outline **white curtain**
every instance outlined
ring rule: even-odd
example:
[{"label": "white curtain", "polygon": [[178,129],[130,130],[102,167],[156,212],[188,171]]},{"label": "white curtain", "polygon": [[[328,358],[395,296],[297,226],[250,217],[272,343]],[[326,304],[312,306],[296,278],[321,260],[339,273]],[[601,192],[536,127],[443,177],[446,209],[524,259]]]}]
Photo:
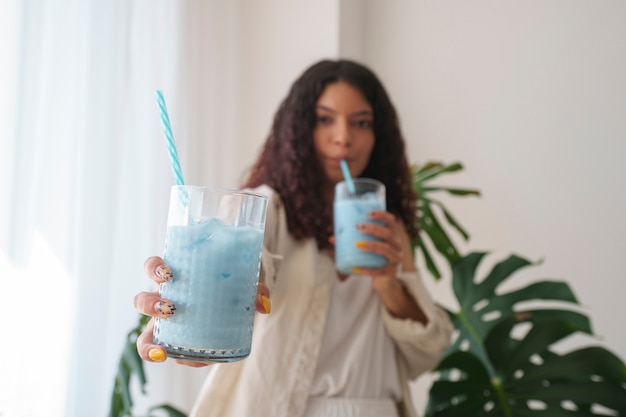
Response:
[{"label": "white curtain", "polygon": [[[137,323],[131,299],[138,290],[154,288],[142,272],[142,262],[147,256],[162,253],[168,191],[173,182],[154,97],[156,88],[164,92],[187,181],[218,182],[232,187],[242,166],[235,159],[237,143],[221,139],[210,146],[194,139],[233,136],[233,94],[228,94],[235,83],[236,54],[231,51],[235,28],[228,26],[233,7],[215,3],[146,0],[4,0],[0,5],[0,55],[4,69],[0,73],[1,135],[3,154],[0,223],[3,313],[0,323],[0,412],[1,416],[68,417],[103,416],[107,413],[117,363],[127,331]],[[150,403],[169,401],[187,411],[206,372],[167,365],[148,365]]]}]

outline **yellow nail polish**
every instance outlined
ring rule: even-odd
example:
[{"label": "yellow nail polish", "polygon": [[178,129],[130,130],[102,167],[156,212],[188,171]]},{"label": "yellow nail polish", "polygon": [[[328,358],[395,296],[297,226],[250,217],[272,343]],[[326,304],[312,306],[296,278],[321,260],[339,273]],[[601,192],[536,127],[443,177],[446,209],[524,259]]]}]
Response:
[{"label": "yellow nail polish", "polygon": [[352,272],[359,274],[362,273],[362,269],[358,267],[353,267],[352,270]]},{"label": "yellow nail polish", "polygon": [[269,298],[267,296],[263,295],[261,297],[261,302],[266,313],[269,314],[271,311],[271,302]]},{"label": "yellow nail polish", "polygon": [[148,355],[150,359],[156,362],[161,362],[165,360],[166,358],[166,353],[161,349],[157,348],[153,348],[149,350]]},{"label": "yellow nail polish", "polygon": [[365,248],[367,244],[365,241],[356,241],[354,245],[358,248]]}]

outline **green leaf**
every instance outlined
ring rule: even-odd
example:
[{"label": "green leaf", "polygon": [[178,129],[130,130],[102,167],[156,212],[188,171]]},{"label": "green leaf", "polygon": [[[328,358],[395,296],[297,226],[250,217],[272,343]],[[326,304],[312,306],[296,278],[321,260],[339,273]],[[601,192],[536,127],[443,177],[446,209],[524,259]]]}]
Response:
[{"label": "green leaf", "polygon": [[422,192],[434,192],[441,191],[446,192],[452,195],[459,196],[480,196],[481,194],[479,190],[473,189],[467,189],[455,188],[440,186],[430,186],[426,187],[421,187],[420,190]]},{"label": "green leaf", "polygon": [[[527,361],[528,366],[513,373],[503,373],[500,377],[490,378],[483,362],[471,352],[456,351],[444,359],[437,368],[438,373],[454,371],[462,376],[453,380],[438,380],[432,385],[426,416],[433,417],[462,415],[479,416],[501,415],[514,416],[587,416],[598,415],[590,412],[592,404],[599,404],[623,415],[626,410],[626,374],[623,363],[615,356],[603,348],[596,347],[577,351],[562,356],[552,353],[543,356],[544,363],[538,365]],[[528,406],[529,401],[543,402],[547,410],[531,409]],[[567,411],[562,408],[563,401],[568,401],[575,405],[578,411]],[[498,332],[494,332],[490,337],[499,337],[496,333],[505,334],[506,330],[502,329]],[[507,327],[510,323],[503,323],[499,326]],[[510,351],[505,346],[505,353]],[[517,349],[513,345],[512,352]]]},{"label": "green leaf", "polygon": [[154,406],[149,409],[151,411],[156,411],[158,410],[167,412],[168,417],[187,417],[187,414],[177,409],[170,405],[166,404],[161,404],[163,405]]},{"label": "green leaf", "polygon": [[[456,259],[460,256],[447,229],[447,225],[451,226],[451,231],[457,231],[466,241],[470,236],[461,225],[446,208],[443,204],[430,198],[431,193],[446,192],[457,196],[480,195],[479,191],[472,189],[465,189],[454,187],[435,186],[427,185],[428,181],[444,174],[456,172],[464,168],[459,162],[448,165],[437,162],[428,162],[422,166],[415,165],[411,166],[411,171],[413,186],[418,196],[418,208],[417,212],[419,237],[411,242],[412,247],[422,252],[427,247],[418,241],[430,240],[435,248],[449,263]],[[437,281],[441,275],[429,253],[424,253],[424,258],[427,262],[427,268]],[[438,219],[437,214],[432,207],[437,206],[443,214],[443,219]]]},{"label": "green leaf", "polygon": [[482,298],[476,297],[474,295],[474,276],[479,265],[486,253],[484,252],[473,252],[459,259],[452,264],[452,281],[454,293],[459,301],[463,303],[461,307],[464,310],[470,310],[476,302],[481,301]]},{"label": "green leaf", "polygon": [[122,359],[130,371],[131,375],[133,372],[137,377],[139,381],[141,390],[145,395],[146,378],[143,363],[138,353],[135,342],[130,342],[126,344],[123,352]]},{"label": "green leaf", "polygon": [[132,402],[131,397],[129,380],[130,382],[130,371],[126,364],[121,360],[118,368],[118,372],[116,380],[117,386],[116,394],[120,397],[121,402],[122,406],[122,410],[130,410],[132,406]]},{"label": "green leaf", "polygon": [[512,291],[501,297],[509,304],[511,304],[530,299],[551,300],[578,304],[578,300],[567,283],[555,281],[542,281],[540,282],[536,282],[518,290]]},{"label": "green leaf", "polygon": [[449,173],[458,171],[463,169],[462,164],[457,162],[449,165],[445,165],[438,163],[430,163],[421,169],[418,168],[413,175],[413,179],[415,183],[421,183],[428,180],[435,178],[445,173]]},{"label": "green leaf", "polygon": [[421,208],[423,215],[420,224],[421,229],[432,242],[436,249],[441,254],[450,262],[459,258],[459,253],[455,246],[430,208],[430,205],[426,205]]},{"label": "green leaf", "polygon": [[445,207],[444,205],[437,201],[432,201],[432,203],[436,205],[440,208],[444,215],[446,220],[466,241],[469,239],[469,235],[467,232]]},{"label": "green leaf", "polygon": [[118,394],[118,390],[117,377],[114,385],[113,392],[111,397],[111,401],[109,413],[109,417],[116,417],[121,416],[124,409],[124,405],[123,403],[122,396]]},{"label": "green leaf", "polygon": [[418,240],[418,246],[421,251],[425,261],[426,266],[429,271],[438,281],[441,277],[440,273],[430,254],[429,250],[425,246],[422,240]]},{"label": "green leaf", "polygon": [[497,401],[497,395],[491,383],[489,375],[480,359],[470,352],[456,351],[454,353],[445,357],[437,368],[438,374],[442,374],[444,370],[450,375],[459,374],[458,379],[454,380],[441,379],[434,382],[431,388],[429,401],[426,416],[434,416],[475,415],[466,413],[473,410],[483,409],[488,402]]},{"label": "green leaf", "polygon": [[131,392],[131,381],[135,375],[139,383],[141,391],[145,394],[146,379],[143,362],[139,356],[136,347],[136,340],[139,335],[145,328],[150,318],[149,316],[140,315],[137,324],[127,335],[126,341],[118,364],[118,371],[115,377],[109,412],[109,417],[128,417],[132,416],[132,408],[133,404]]},{"label": "green leaf", "polygon": [[487,276],[480,285],[481,291],[484,295],[489,295],[493,294],[497,286],[499,285],[520,269],[532,264],[531,262],[516,255],[510,255],[507,259],[498,263]]},{"label": "green leaf", "polygon": [[514,306],[526,302],[544,301],[577,304],[576,298],[567,284],[563,282],[542,281],[507,293],[496,294],[496,290],[514,274],[523,268],[534,265],[527,260],[516,255],[512,255],[495,265],[485,278],[481,280],[476,277],[478,267],[486,254],[481,252],[474,252],[454,262],[452,266],[452,283],[454,292],[460,304],[460,310],[455,324],[461,335],[453,347],[457,349],[464,340],[468,340],[477,355],[484,357],[483,353],[479,352],[481,343],[477,340],[484,340],[489,330],[501,321],[511,317],[518,321],[524,320],[526,316],[537,318],[547,316],[557,316],[565,320],[570,320],[585,331],[590,332],[590,325],[585,317],[578,313],[565,308],[559,309],[540,309],[515,311]]},{"label": "green leaf", "polygon": [[578,329],[578,331],[583,333],[592,334],[591,323],[589,317],[580,312],[564,309],[534,309],[530,310],[525,310],[517,312],[512,312],[517,321],[530,321],[534,322],[541,319],[561,320],[569,323]]}]

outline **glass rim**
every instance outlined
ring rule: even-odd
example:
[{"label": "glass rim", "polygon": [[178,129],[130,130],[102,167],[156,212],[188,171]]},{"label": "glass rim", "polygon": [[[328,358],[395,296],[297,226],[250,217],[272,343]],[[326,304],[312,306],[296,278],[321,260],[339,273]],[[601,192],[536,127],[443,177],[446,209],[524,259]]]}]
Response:
[{"label": "glass rim", "polygon": [[[351,180],[355,183],[363,183],[376,185],[381,186],[386,188],[384,183],[379,180],[371,178],[367,178],[357,177],[358,178],[354,178]],[[347,187],[347,181],[343,180],[339,182],[335,185],[345,184]]]},{"label": "glass rim", "polygon": [[175,189],[179,190],[183,189],[192,190],[205,190],[217,193],[223,195],[230,195],[259,198],[265,200],[269,198],[262,194],[256,193],[249,191],[238,189],[224,187],[210,186],[188,185],[172,185],[172,190]]}]

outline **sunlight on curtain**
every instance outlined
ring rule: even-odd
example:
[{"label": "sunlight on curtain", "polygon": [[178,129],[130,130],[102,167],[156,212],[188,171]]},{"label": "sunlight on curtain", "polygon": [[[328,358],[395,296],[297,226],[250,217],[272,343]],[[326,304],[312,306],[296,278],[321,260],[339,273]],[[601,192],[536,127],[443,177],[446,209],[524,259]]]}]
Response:
[{"label": "sunlight on curtain", "polygon": [[[1,369],[0,391],[0,416],[65,416],[65,396],[63,390],[67,383],[67,369],[69,362],[69,349],[71,314],[71,300],[74,298],[68,272],[43,237],[35,233],[32,240],[31,251],[26,260],[26,267],[20,268],[14,265],[0,251],[0,264],[5,275],[12,278],[3,283],[3,293],[8,295],[3,302],[3,310],[13,312],[14,318],[0,321],[0,335],[11,335],[5,339],[0,348],[0,352],[4,365]],[[51,296],[55,302],[51,305],[50,300]],[[28,298],[22,297],[27,294],[31,294]],[[36,401],[32,401],[35,393]]]},{"label": "sunlight on curtain", "polygon": [[17,52],[18,22],[19,18],[17,0],[7,0],[0,3],[0,60],[3,64],[0,67],[0,111],[0,126],[2,126],[2,133],[0,137],[0,144],[2,152],[5,156],[0,167],[0,188],[3,204],[0,204],[0,248],[6,252],[9,248],[8,236],[9,224],[9,205],[7,201],[10,194],[14,158],[13,139],[15,132],[15,108],[17,93],[16,77],[18,67],[17,62]]},{"label": "sunlight on curtain", "polygon": [[[59,247],[49,243],[33,226],[41,218],[39,213],[20,202],[36,197],[41,205],[49,201],[46,197],[47,191],[34,184],[34,170],[30,163],[44,157],[27,137],[17,134],[28,129],[20,121],[30,126],[36,111],[20,115],[18,93],[24,90],[19,77],[20,63],[18,36],[22,28],[22,16],[18,1],[5,1],[0,6],[0,57],[3,64],[0,69],[0,120],[3,158],[0,188],[3,203],[0,207],[1,243],[0,262],[3,309],[10,316],[0,321],[0,333],[3,341],[0,345],[0,416],[63,416],[65,412],[65,391],[68,375],[71,317],[73,292],[67,267],[59,258],[57,251]],[[57,214],[52,205],[45,210],[53,216]],[[53,179],[58,171],[49,173]]]}]

